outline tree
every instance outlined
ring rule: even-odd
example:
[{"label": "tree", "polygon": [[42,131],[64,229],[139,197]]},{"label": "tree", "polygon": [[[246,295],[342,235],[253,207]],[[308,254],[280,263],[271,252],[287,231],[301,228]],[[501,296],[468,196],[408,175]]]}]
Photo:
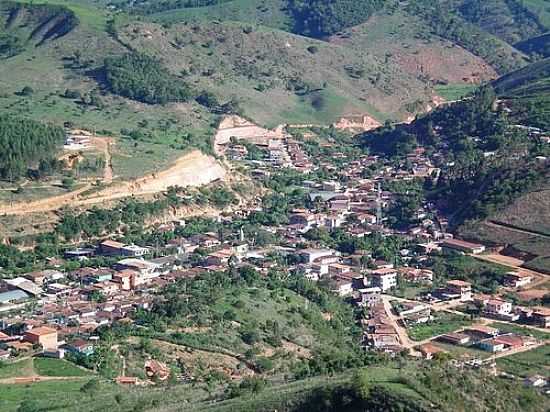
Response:
[{"label": "tree", "polygon": [[372,381],[368,374],[368,370],[362,369],[363,370],[358,370],[355,374],[353,378],[352,384],[353,390],[357,397],[363,400],[368,400],[371,392]]},{"label": "tree", "polygon": [[81,392],[90,395],[88,396],[92,396],[100,390],[100,384],[98,379],[91,379],[80,388]]}]

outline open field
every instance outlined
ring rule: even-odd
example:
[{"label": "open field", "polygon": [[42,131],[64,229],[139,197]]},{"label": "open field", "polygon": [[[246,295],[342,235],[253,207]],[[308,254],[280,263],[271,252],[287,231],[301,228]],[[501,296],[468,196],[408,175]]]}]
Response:
[{"label": "open field", "polygon": [[491,356],[491,352],[484,351],[474,347],[448,344],[442,342],[434,341],[433,344],[437,347],[442,349],[447,352],[452,356],[457,359],[461,360],[472,359],[486,359]]},{"label": "open field", "polygon": [[29,358],[18,362],[8,363],[2,363],[0,370],[0,379],[19,377],[31,376],[34,374],[33,359]]},{"label": "open field", "polygon": [[49,358],[34,358],[34,368],[37,374],[41,376],[62,377],[77,377],[90,376],[91,372],[77,366],[67,361]]},{"label": "open field", "polygon": [[467,95],[471,93],[476,89],[476,85],[466,84],[451,84],[447,85],[441,85],[435,86],[435,90],[439,96],[443,98],[447,101],[452,101],[459,100]]},{"label": "open field", "polygon": [[91,376],[92,373],[69,362],[61,359],[47,358],[35,357],[37,358],[27,358],[19,361],[11,362],[4,362],[0,368],[0,380],[11,378],[36,376],[47,377],[80,377]]}]

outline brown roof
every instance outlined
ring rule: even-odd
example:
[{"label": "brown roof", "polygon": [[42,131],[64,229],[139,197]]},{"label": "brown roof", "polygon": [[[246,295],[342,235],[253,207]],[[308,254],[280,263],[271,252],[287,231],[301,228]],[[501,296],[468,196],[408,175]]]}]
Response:
[{"label": "brown roof", "polygon": [[467,328],[468,331],[478,332],[491,335],[498,333],[498,329],[488,326],[480,325],[476,325],[478,326],[472,326]]},{"label": "brown roof", "polygon": [[120,376],[115,379],[118,384],[137,384],[137,377],[130,377]]},{"label": "brown roof", "polygon": [[550,316],[550,308],[540,307],[536,307],[535,309],[534,307],[533,314],[535,314],[541,316]]},{"label": "brown roof", "polygon": [[116,248],[120,248],[124,247],[124,244],[116,241],[110,240],[106,240],[100,243],[102,244],[99,245],[106,246]]},{"label": "brown roof", "polygon": [[520,336],[511,334],[509,335],[505,335],[497,336],[495,339],[496,342],[505,344],[506,346],[519,347],[523,346],[524,344],[524,339]]},{"label": "brown roof", "polygon": [[49,327],[43,326],[39,327],[35,327],[25,333],[27,334],[41,336],[47,335],[55,333],[57,334],[57,330]]}]

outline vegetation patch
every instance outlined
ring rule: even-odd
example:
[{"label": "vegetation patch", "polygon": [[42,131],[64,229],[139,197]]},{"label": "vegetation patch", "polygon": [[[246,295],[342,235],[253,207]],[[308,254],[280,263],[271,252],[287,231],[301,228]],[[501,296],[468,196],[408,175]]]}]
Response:
[{"label": "vegetation patch", "polygon": [[547,379],[550,378],[550,345],[545,345],[528,351],[497,359],[496,363],[499,368],[504,371],[511,374],[522,377],[529,377],[535,375],[535,374],[545,376]]},{"label": "vegetation patch", "polygon": [[184,82],[171,75],[161,64],[158,60],[141,53],[130,53],[120,57],[106,58],[104,68],[107,82],[111,91],[116,94],[146,103],[153,104],[164,104],[170,102],[183,102],[189,100],[192,96],[190,89]]}]

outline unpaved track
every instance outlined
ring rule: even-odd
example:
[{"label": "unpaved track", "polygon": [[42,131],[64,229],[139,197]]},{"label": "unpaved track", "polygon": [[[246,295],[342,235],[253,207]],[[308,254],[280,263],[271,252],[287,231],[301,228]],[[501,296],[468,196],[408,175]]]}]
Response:
[{"label": "unpaved track", "polygon": [[84,206],[89,206],[129,197],[155,194],[166,190],[171,186],[200,186],[226,177],[226,170],[222,164],[212,157],[204,154],[198,150],[193,150],[175,161],[168,169],[128,182],[122,182],[84,197],[84,193],[93,187],[90,183],[72,192],[32,202],[10,205],[0,205],[0,215],[24,215],[32,213],[48,212],[57,210],[67,206],[75,207]]}]

